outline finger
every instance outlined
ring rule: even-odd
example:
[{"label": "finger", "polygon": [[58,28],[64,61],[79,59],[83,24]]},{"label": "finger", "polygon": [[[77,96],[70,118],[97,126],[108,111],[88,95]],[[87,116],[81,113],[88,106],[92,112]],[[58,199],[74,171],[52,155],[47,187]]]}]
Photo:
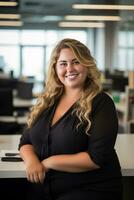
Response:
[{"label": "finger", "polygon": [[31,182],[31,177],[30,179],[31,175],[28,173],[26,173],[26,177],[29,182]]},{"label": "finger", "polygon": [[40,183],[40,178],[38,174],[39,173],[34,173],[33,178],[34,182],[36,183]]},{"label": "finger", "polygon": [[45,172],[41,173],[39,173],[38,176],[39,180],[41,184],[44,182],[45,174]]},{"label": "finger", "polygon": [[35,182],[34,177],[34,175],[32,174],[30,174],[29,179],[30,182],[34,183]]},{"label": "finger", "polygon": [[27,176],[27,180],[32,183],[35,183],[36,181],[36,179],[34,173],[28,173]]}]

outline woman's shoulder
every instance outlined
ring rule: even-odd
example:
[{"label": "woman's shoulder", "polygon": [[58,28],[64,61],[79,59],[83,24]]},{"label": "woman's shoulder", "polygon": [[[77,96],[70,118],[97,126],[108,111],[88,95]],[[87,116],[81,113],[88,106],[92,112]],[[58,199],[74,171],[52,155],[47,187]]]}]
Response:
[{"label": "woman's shoulder", "polygon": [[102,100],[100,101],[105,100],[103,101],[108,100],[114,101],[112,99],[112,96],[108,93],[102,91],[96,95],[93,100],[94,101],[98,101]]},{"label": "woman's shoulder", "polygon": [[114,103],[111,95],[108,93],[101,91],[103,92],[98,93],[94,98],[92,103],[93,109],[100,107],[103,107],[105,103],[106,104],[109,104],[109,106],[112,105],[114,105]]}]

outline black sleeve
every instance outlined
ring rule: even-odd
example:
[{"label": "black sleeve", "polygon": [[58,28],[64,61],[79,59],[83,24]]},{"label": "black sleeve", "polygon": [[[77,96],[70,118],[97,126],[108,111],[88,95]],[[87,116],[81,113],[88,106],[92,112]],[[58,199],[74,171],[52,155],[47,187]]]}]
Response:
[{"label": "black sleeve", "polygon": [[118,122],[117,115],[114,103],[111,97],[105,93],[101,93],[94,98],[93,105],[91,123],[92,121],[91,130],[91,136],[89,136],[89,138],[88,151],[92,159],[95,163],[101,167],[105,166],[106,164],[111,163],[114,156],[115,156],[114,147],[118,130]]},{"label": "black sleeve", "polygon": [[20,139],[20,141],[18,147],[18,151],[21,147],[22,146],[26,144],[31,144],[30,137],[30,129],[27,128],[27,125],[24,129],[23,133]]}]

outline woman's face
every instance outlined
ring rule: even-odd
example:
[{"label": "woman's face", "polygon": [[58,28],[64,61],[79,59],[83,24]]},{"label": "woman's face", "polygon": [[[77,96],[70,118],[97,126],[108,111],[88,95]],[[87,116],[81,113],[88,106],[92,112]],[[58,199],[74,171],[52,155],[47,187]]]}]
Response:
[{"label": "woman's face", "polygon": [[75,56],[70,48],[66,48],[61,50],[60,55],[57,61],[56,68],[57,75],[59,79],[65,87],[66,88],[83,88],[85,81],[87,77],[88,71],[86,67],[80,64],[76,57]]}]

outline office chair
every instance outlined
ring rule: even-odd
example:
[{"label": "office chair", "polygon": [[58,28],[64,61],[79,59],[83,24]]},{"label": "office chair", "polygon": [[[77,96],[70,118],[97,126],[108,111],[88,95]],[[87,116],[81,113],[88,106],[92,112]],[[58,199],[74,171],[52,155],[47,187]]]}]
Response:
[{"label": "office chair", "polygon": [[12,116],[13,114],[13,97],[12,90],[10,89],[0,88],[0,115],[3,116]]},{"label": "office chair", "polygon": [[0,78],[0,88],[2,89],[3,88],[7,89],[11,88],[12,89],[16,89],[18,81],[17,79],[13,78]]},{"label": "office chair", "polygon": [[[19,125],[15,119],[15,117],[13,122],[11,122],[8,120],[9,116],[12,117],[13,117],[14,112],[13,101],[13,93],[12,89],[10,89],[0,88],[0,134],[13,134],[19,131],[20,130],[20,126]],[[7,118],[7,120],[3,121],[2,118],[4,118],[2,117]]]},{"label": "office chair", "polygon": [[33,82],[20,81],[18,82],[17,93],[19,98],[24,99],[32,99],[33,97],[33,92],[32,94],[33,86]]}]

